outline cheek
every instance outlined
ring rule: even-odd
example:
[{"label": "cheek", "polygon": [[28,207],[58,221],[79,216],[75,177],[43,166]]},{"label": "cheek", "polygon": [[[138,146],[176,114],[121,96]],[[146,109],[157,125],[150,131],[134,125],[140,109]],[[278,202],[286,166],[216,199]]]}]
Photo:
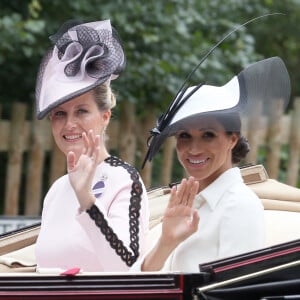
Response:
[{"label": "cheek", "polygon": [[58,147],[60,148],[59,145],[61,144],[62,140],[61,141],[61,136],[60,132],[61,132],[57,127],[53,126],[52,127],[52,135],[55,142]]},{"label": "cheek", "polygon": [[61,125],[60,127],[59,122],[53,121],[51,121],[51,125],[52,133],[55,139],[58,136],[61,130]]},{"label": "cheek", "polygon": [[182,166],[183,164],[183,160],[184,162],[183,156],[181,151],[176,147],[176,151],[177,159],[180,163]]},{"label": "cheek", "polygon": [[183,152],[182,151],[183,147],[183,143],[180,141],[176,140],[176,149],[177,153]]},{"label": "cheek", "polygon": [[177,141],[176,144],[176,151],[178,159],[180,160],[180,158],[187,150],[187,144],[181,141]]},{"label": "cheek", "polygon": [[100,126],[101,122],[100,118],[96,117],[92,117],[85,120],[84,120],[81,125],[87,132],[89,129],[93,129],[95,133],[99,134],[101,125]]},{"label": "cheek", "polygon": [[215,146],[215,151],[220,153],[220,156],[228,156],[230,154],[231,156],[231,152],[232,144],[229,139],[224,139],[223,141],[219,141]]}]

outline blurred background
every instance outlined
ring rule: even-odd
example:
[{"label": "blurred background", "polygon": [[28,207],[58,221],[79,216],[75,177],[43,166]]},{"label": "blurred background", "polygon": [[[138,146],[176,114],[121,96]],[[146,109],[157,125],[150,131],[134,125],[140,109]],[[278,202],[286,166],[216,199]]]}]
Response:
[{"label": "blurred background", "polygon": [[223,85],[250,63],[271,56],[280,56],[286,64],[291,78],[292,90],[291,100],[286,111],[277,112],[278,123],[272,132],[253,132],[249,138],[252,147],[251,154],[245,163],[263,164],[271,177],[299,188],[300,127],[300,25],[300,0],[148,0],[105,0],[0,0],[0,7],[0,158],[0,215],[38,217],[41,210],[42,200],[50,185],[55,179],[65,173],[65,160],[53,143],[48,120],[36,121],[34,111],[34,98],[36,74],[42,57],[50,46],[49,36],[57,31],[62,23],[70,19],[77,19],[85,22],[108,19],[117,30],[123,42],[127,58],[127,69],[112,85],[117,97],[117,106],[113,113],[113,119],[108,130],[109,137],[108,146],[112,154],[116,154],[136,167],[140,172],[148,189],[180,180],[184,174],[175,157],[173,139],[169,141],[155,159],[141,170],[141,165],[147,149],[146,143],[150,129],[154,127],[157,118],[170,102],[189,73],[215,44],[231,30],[250,19],[267,13],[283,13],[260,19],[237,31],[222,43],[202,65],[192,78],[194,82],[204,81],[208,84]]}]

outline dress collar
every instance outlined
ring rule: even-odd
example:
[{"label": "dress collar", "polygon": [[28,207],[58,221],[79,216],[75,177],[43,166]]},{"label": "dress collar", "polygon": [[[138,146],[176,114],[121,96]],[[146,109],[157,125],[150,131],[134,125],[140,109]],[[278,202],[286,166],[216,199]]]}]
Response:
[{"label": "dress collar", "polygon": [[235,167],[227,170],[223,173],[215,180],[203,190],[196,195],[194,203],[194,208],[200,208],[206,201],[211,210],[214,210],[220,200],[225,192],[227,191],[230,186],[239,181],[241,182],[243,181],[241,175],[239,167]]}]

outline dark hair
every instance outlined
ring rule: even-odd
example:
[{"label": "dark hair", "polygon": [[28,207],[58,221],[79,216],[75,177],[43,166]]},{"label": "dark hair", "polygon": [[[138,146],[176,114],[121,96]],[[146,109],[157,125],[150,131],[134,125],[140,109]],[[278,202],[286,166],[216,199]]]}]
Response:
[{"label": "dark hair", "polygon": [[236,145],[235,146],[232,150],[232,163],[236,164],[238,163],[243,159],[244,159],[250,150],[250,146],[247,139],[243,136],[241,134],[241,122],[240,115],[237,113],[231,113],[229,114],[221,114],[215,115],[216,119],[221,123],[225,130],[228,135],[237,134],[239,138]]},{"label": "dark hair", "polygon": [[[247,139],[243,136],[239,136],[238,142],[232,150],[232,163],[237,164],[235,163],[239,163],[242,159],[244,159],[250,150],[250,146]],[[232,134],[231,132],[230,134]]]}]

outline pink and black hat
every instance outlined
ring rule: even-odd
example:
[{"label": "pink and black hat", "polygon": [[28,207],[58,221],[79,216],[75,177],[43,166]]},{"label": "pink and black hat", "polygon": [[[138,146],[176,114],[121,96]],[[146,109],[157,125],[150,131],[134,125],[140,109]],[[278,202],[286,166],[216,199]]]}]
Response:
[{"label": "pink and black hat", "polygon": [[97,86],[114,79],[125,69],[126,63],[126,59],[123,47],[120,39],[116,31],[111,25],[110,20],[105,20],[87,23],[80,23],[76,21],[69,21],[65,23],[55,35],[50,36],[50,40],[53,42],[54,46],[44,57],[40,65],[36,85],[36,113],[38,119],[42,119],[46,115],[55,107],[91,90]]}]

